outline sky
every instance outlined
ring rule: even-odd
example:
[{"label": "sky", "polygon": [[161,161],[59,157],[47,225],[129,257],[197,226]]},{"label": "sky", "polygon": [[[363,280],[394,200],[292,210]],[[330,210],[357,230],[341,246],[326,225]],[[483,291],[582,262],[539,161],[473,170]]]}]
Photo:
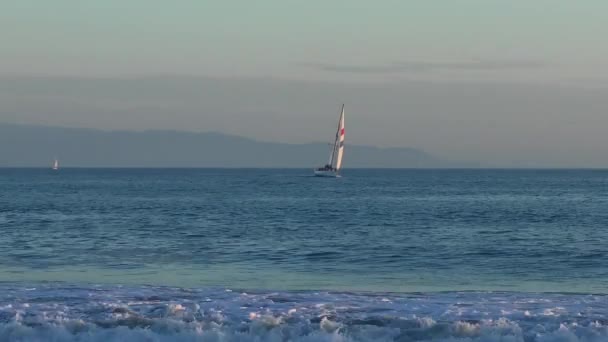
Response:
[{"label": "sky", "polygon": [[608,124],[608,85],[607,2],[603,0],[568,1],[562,0],[341,1],[313,0],[220,1],[186,0],[169,2],[152,0],[94,1],[70,0],[38,1],[26,0],[0,1],[0,121],[108,129],[170,129],[232,133],[269,141],[300,142],[329,140],[340,104],[346,102],[349,141],[380,146],[416,147],[443,158],[479,161],[498,166],[608,166],[608,135],[603,133]]}]

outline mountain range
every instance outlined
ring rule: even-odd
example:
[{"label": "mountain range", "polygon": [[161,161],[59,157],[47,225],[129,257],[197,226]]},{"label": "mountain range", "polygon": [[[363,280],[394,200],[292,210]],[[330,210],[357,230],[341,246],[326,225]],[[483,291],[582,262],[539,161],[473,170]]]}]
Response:
[{"label": "mountain range", "polygon": [[[58,158],[63,166],[82,167],[252,167],[256,168],[277,167],[310,168],[324,164],[329,153],[329,145],[321,143],[294,144],[259,141],[243,137],[214,132],[192,133],[194,132],[160,130],[142,131],[107,131],[94,129],[12,124],[0,124],[0,167],[42,167],[50,165],[54,158]],[[346,145],[344,163],[345,168],[412,168],[461,166],[440,160],[421,150],[410,148],[381,148],[370,146]]]}]

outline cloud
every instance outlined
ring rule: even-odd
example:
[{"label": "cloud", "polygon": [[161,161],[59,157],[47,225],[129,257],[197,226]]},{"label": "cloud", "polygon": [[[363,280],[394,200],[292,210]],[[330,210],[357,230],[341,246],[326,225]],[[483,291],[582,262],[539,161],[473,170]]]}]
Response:
[{"label": "cloud", "polygon": [[521,60],[519,61],[479,61],[457,62],[432,62],[418,61],[400,62],[384,65],[344,65],[317,63],[303,63],[302,66],[313,68],[324,71],[351,73],[383,73],[406,72],[428,72],[444,70],[458,70],[481,71],[506,70],[519,69],[531,69],[544,67],[546,64],[538,61],[531,61]]}]

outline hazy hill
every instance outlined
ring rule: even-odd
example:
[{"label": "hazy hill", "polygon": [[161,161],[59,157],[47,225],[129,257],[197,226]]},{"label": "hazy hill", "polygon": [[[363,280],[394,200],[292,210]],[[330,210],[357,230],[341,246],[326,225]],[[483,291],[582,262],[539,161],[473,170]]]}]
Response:
[{"label": "hazy hill", "polygon": [[[206,133],[195,133],[176,131],[106,131],[90,129],[68,128],[28,125],[0,124],[0,166],[49,166],[55,156],[59,158],[63,166],[96,167],[313,167],[324,163],[329,150],[328,146],[322,143],[300,144],[290,144],[263,142],[241,137],[210,132]],[[386,149],[367,146],[348,145],[345,154],[345,167],[436,167],[451,166],[436,159],[422,151],[408,148],[392,148]]]}]

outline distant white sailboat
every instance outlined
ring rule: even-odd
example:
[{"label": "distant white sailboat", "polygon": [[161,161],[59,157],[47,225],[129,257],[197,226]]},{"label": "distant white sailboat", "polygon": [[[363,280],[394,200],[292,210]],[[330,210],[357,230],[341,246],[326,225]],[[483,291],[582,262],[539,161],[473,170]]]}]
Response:
[{"label": "distant white sailboat", "polygon": [[315,169],[314,172],[315,176],[326,177],[339,177],[339,172],[342,166],[342,160],[343,156],[345,135],[344,114],[344,104],[342,107],[338,123],[338,128],[335,137],[335,139],[330,152],[329,162],[324,166],[320,168]]},{"label": "distant white sailboat", "polygon": [[55,158],[54,163],[52,167],[53,170],[58,170],[59,168],[59,163],[57,158],[56,160]]}]

